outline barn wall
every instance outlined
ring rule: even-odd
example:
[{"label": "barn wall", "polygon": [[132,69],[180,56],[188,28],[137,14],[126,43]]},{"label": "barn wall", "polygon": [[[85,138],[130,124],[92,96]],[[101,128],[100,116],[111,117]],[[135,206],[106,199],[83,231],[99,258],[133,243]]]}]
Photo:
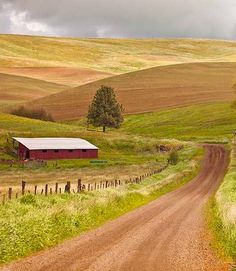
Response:
[{"label": "barn wall", "polygon": [[89,159],[94,158],[98,158],[98,150],[86,150],[86,152],[83,152],[83,150],[74,150],[71,152],[68,150],[58,150],[58,152],[56,152],[53,150],[47,150],[47,152],[43,152],[42,150],[31,150],[30,153],[30,158],[33,159],[51,160],[55,159],[76,159],[87,158]]},{"label": "barn wall", "polygon": [[24,160],[26,156],[26,154],[28,150],[25,146],[20,143],[19,144],[18,151],[18,155],[21,160]]}]

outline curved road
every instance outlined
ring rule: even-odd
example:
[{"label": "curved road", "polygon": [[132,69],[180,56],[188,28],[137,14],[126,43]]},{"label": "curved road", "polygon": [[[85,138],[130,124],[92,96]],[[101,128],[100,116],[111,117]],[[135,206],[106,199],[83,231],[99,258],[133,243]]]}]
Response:
[{"label": "curved road", "polygon": [[58,246],[49,250],[41,252],[5,267],[1,270],[38,271],[120,271],[220,271],[227,270],[227,266],[221,262],[211,250],[209,246],[209,239],[204,230],[204,223],[203,208],[210,195],[216,190],[222,180],[227,168],[228,162],[228,153],[222,146],[216,145],[207,145],[202,169],[199,175],[190,182],[181,188],[162,197],[113,221],[108,223],[97,229],[73,239],[69,240]]}]

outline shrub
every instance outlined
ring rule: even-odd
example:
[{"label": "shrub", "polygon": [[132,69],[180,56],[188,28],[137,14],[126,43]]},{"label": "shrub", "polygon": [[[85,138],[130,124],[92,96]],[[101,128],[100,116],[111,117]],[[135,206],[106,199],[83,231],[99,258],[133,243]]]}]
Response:
[{"label": "shrub", "polygon": [[178,152],[176,151],[172,151],[170,154],[168,161],[170,164],[175,165],[177,164],[179,159],[178,154]]},{"label": "shrub", "polygon": [[40,108],[35,108],[29,109],[31,108],[26,108],[25,106],[21,106],[11,111],[11,114],[18,116],[29,118],[42,120],[47,121],[53,121],[52,115],[45,110],[46,109]]}]

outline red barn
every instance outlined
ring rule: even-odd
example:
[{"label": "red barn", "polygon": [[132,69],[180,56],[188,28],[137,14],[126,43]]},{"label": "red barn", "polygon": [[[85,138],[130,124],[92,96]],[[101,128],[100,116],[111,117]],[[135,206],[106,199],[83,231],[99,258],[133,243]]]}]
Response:
[{"label": "red barn", "polygon": [[57,159],[81,159],[86,158],[90,159],[94,158],[98,158],[98,148],[84,139],[76,138],[13,138],[14,142],[18,142],[18,155],[21,160],[32,159],[48,160]]}]

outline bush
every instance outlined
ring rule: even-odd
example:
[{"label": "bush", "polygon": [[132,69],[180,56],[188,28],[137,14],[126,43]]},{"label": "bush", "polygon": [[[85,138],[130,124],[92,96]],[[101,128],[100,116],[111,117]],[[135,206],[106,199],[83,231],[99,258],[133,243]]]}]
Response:
[{"label": "bush", "polygon": [[177,164],[179,159],[178,154],[178,152],[176,151],[172,151],[170,154],[168,161],[170,164],[175,165]]},{"label": "bush", "polygon": [[37,119],[47,121],[53,121],[52,115],[50,113],[46,112],[46,110],[42,108],[35,108],[29,109],[31,108],[26,108],[25,106],[21,106],[11,111],[11,114],[18,116],[34,119]]}]

